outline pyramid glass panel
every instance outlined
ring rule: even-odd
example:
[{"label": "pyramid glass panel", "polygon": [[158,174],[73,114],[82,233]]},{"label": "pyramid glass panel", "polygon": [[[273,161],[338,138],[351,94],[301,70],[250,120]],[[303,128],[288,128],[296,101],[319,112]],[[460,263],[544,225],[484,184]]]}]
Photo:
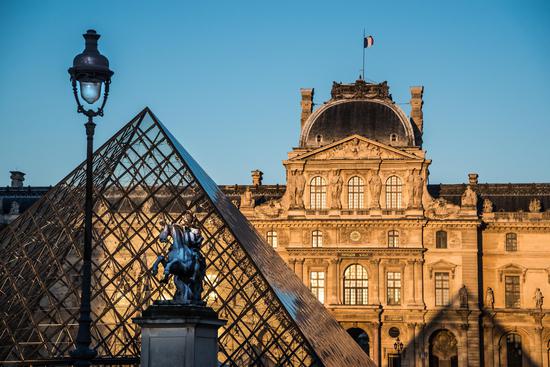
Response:
[{"label": "pyramid glass panel", "polygon": [[[202,250],[207,260],[204,300],[228,323],[219,330],[219,361],[226,366],[274,365],[308,366],[365,366],[374,365],[257,232],[149,109],[145,109],[94,153],[94,193],[92,291],[92,345],[101,357],[138,357],[140,352],[139,327],[131,321],[156,299],[172,299],[174,286],[160,282],[160,276],[153,276],[150,269],[157,256],[166,251],[158,240],[161,220],[179,222],[187,210],[193,211],[204,239]],[[84,162],[46,194],[43,198],[0,233],[0,360],[23,361],[66,357],[74,347],[80,301],[80,269],[82,264],[85,167]]]}]

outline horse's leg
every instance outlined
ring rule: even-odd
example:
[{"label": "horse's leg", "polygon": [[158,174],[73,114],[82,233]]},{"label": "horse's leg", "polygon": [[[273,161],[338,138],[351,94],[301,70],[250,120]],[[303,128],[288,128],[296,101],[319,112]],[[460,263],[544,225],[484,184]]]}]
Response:
[{"label": "horse's leg", "polygon": [[165,261],[164,256],[160,255],[159,255],[154,263],[152,267],[152,275],[154,276],[156,275],[158,271],[158,267],[159,263],[162,263],[164,267]]}]

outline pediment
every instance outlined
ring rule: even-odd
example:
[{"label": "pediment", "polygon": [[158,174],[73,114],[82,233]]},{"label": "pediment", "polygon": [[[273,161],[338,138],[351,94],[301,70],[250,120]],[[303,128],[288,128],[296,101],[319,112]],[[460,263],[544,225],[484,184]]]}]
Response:
[{"label": "pediment", "polygon": [[525,275],[528,269],[520,265],[511,263],[507,264],[502,266],[498,268],[499,279],[501,283],[502,282],[505,275],[517,275],[521,277],[523,282],[525,282]]},{"label": "pediment", "polygon": [[433,272],[439,270],[446,270],[451,272],[451,275],[454,280],[455,274],[455,272],[457,265],[442,259],[435,262],[431,263],[427,265],[429,271],[430,277],[431,278],[433,278]]},{"label": "pediment", "polygon": [[350,159],[354,160],[359,159],[421,159],[412,154],[364,137],[359,135],[352,135],[344,139],[292,158],[291,161],[300,160],[333,160]]}]

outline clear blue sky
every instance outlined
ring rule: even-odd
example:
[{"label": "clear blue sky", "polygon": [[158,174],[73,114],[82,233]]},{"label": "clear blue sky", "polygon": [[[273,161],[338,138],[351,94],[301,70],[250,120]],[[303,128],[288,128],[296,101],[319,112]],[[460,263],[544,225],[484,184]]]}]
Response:
[{"label": "clear blue sky", "polygon": [[395,101],[409,102],[409,85],[425,85],[425,148],[432,161],[430,183],[467,181],[467,172],[479,172],[481,182],[550,182],[550,2],[546,1],[228,1],[46,1],[0,0],[0,186],[9,184],[9,169],[26,171],[28,185],[54,185],[85,157],[84,118],[76,113],[67,72],[74,56],[83,50],[82,32],[91,27],[101,33],[100,50],[109,57],[115,74],[105,116],[97,121],[96,147],[103,142],[144,107],[148,105],[215,180],[221,184],[249,183],[251,169],[263,169],[266,183],[284,183],[282,161],[299,138],[299,87],[315,87],[317,104],[328,99],[332,81],[354,82],[361,66],[361,34],[364,26],[375,39],[375,46],[367,53],[367,78],[377,81],[388,80]]}]

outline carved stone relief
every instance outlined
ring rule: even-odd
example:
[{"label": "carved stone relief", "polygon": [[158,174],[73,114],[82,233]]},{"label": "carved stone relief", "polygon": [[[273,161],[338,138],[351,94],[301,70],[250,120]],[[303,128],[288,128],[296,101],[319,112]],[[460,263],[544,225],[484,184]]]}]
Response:
[{"label": "carved stone relief", "polygon": [[382,186],[382,181],[379,175],[379,171],[377,170],[376,172],[375,170],[369,180],[369,189],[371,201],[371,208],[374,209],[380,209],[380,197]]},{"label": "carved stone relief", "polygon": [[343,184],[343,180],[340,174],[340,170],[334,170],[331,175],[330,181],[331,195],[331,205],[333,209],[342,209],[341,198]]}]

